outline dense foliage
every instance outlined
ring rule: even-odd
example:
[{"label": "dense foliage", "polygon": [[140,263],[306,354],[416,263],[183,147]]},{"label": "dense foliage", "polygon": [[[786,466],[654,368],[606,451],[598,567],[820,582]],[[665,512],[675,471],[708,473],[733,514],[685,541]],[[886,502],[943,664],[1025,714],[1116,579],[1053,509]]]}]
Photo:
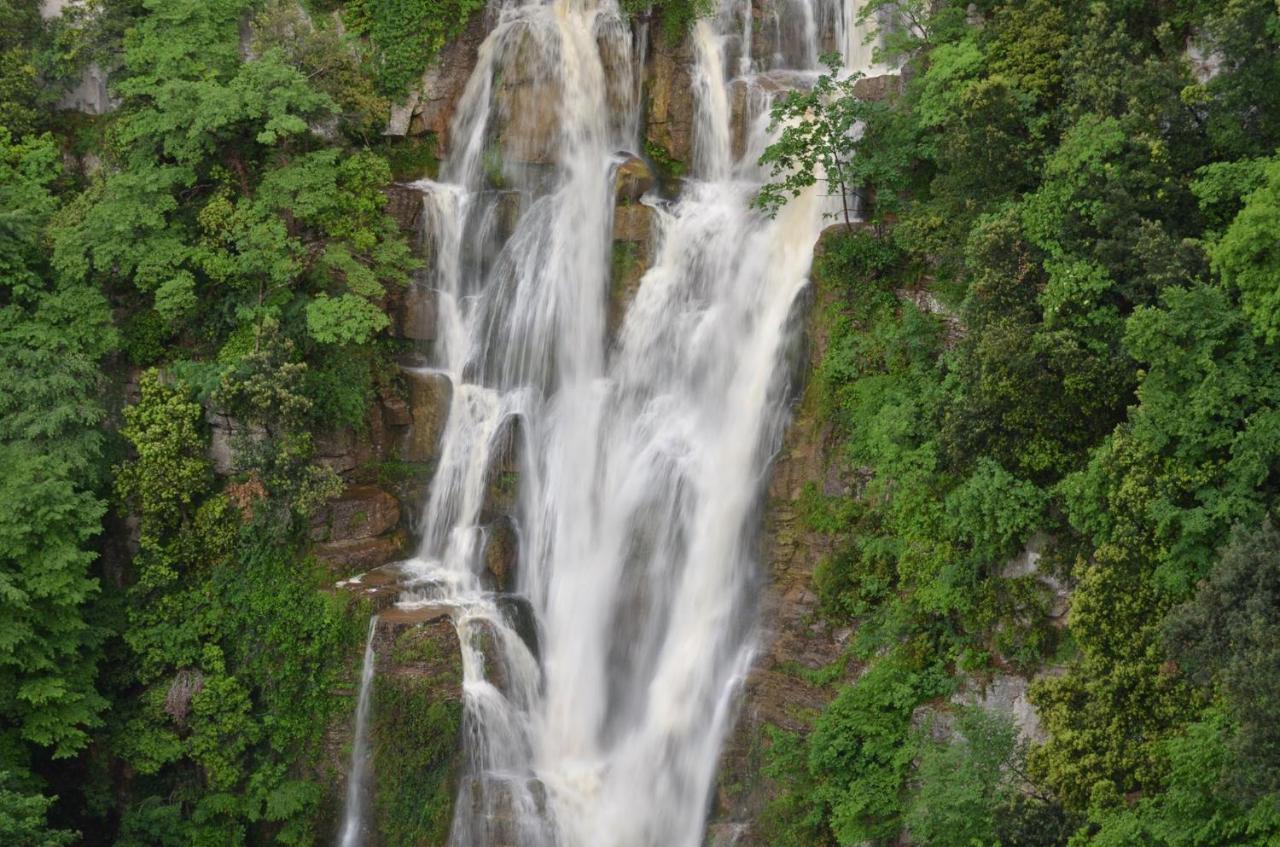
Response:
[{"label": "dense foliage", "polygon": [[[774,113],[791,127],[764,161],[800,163],[761,196],[767,208],[828,161],[874,187],[877,204],[859,232],[829,235],[819,269],[829,341],[813,390],[843,439],[843,459],[867,480],[855,501],[810,496],[808,521],[838,546],[817,574],[826,615],[858,624],[852,656],[870,668],[840,691],[807,736],[777,742],[772,770],[785,789],[776,806],[777,843],[888,844],[904,830],[928,844],[1264,845],[1280,841],[1276,714],[1275,514],[1280,504],[1279,287],[1280,10],[1269,0],[1179,3],[877,0],[867,14],[884,8],[908,22],[886,38],[885,52],[908,68],[902,93],[884,104],[848,103],[853,86],[828,80],[822,99],[793,98]],[[964,713],[938,733],[951,742],[911,741],[910,719],[957,710],[947,691],[1010,672],[1036,679],[1030,694],[1047,734],[1027,750],[987,717]],[[835,145],[825,127],[852,113],[864,126]],[[845,718],[853,703],[877,703],[875,711]],[[1055,619],[1053,608],[1067,590],[1070,613]],[[1032,567],[1015,563],[1028,546],[1039,554]],[[916,678],[952,679],[948,685],[911,686]]]},{"label": "dense foliage", "polygon": [[[71,6],[59,18],[43,23],[35,0],[6,3],[0,56],[0,360],[6,375],[0,396],[0,839],[14,845],[312,843],[322,819],[324,732],[350,705],[339,693],[344,665],[363,629],[341,599],[316,589],[328,581],[304,551],[309,515],[341,487],[336,474],[315,460],[312,431],[361,424],[388,360],[386,297],[416,266],[398,229],[383,211],[390,167],[363,143],[380,131],[388,107],[365,68],[361,42],[292,3],[239,0],[114,0]],[[115,109],[103,117],[73,116],[50,108],[90,61],[110,70]],[[210,458],[210,417],[236,422],[225,449],[232,466],[216,476]]]}]

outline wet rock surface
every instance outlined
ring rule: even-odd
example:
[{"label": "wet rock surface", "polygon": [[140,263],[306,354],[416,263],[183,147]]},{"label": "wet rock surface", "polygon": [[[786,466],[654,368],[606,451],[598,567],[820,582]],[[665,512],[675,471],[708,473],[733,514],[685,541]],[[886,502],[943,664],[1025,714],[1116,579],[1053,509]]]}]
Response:
[{"label": "wet rock surface", "polygon": [[903,88],[902,77],[898,74],[886,74],[877,76],[865,77],[856,81],[853,88],[854,95],[861,99],[871,101],[883,101],[902,94]]},{"label": "wet rock surface", "polygon": [[497,74],[495,129],[502,165],[547,164],[555,162],[560,134],[559,104],[563,99],[559,80],[547,73],[536,35],[530,29],[523,29],[515,37],[519,42],[504,54],[504,61]]},{"label": "wet rock surface", "polygon": [[437,327],[437,300],[435,292],[423,283],[415,281],[403,291],[401,307],[398,311],[394,325],[399,337],[420,342],[430,342],[435,340]]},{"label": "wet rock surface", "polygon": [[492,584],[492,589],[504,593],[510,593],[515,590],[517,581],[516,577],[519,549],[519,541],[514,522],[510,516],[501,515],[484,529],[484,546],[482,556],[486,573]]},{"label": "wet rock surface", "polygon": [[655,184],[655,178],[648,164],[640,157],[630,156],[617,167],[614,178],[615,190],[615,202],[620,205],[638,202],[647,193],[652,190]]},{"label": "wet rock surface", "polygon": [[423,212],[423,196],[419,190],[408,185],[394,184],[383,189],[387,200],[384,210],[396,223],[402,232],[410,239],[410,243],[416,243],[421,224]]},{"label": "wet rock surface", "polygon": [[334,542],[317,545],[312,548],[316,558],[327,566],[333,575],[337,576],[379,566],[402,557],[408,546],[407,534],[398,532],[387,536]]},{"label": "wet rock surface", "polygon": [[695,106],[691,74],[693,58],[688,38],[675,42],[665,38],[659,38],[653,43],[646,71],[645,99],[646,119],[646,140],[651,147],[657,147],[675,161],[688,163],[692,158]]},{"label": "wet rock surface", "polygon": [[438,460],[444,430],[447,424],[452,395],[452,385],[448,378],[441,374],[412,370],[405,373],[409,388],[408,406],[412,421],[403,452],[404,461],[418,463],[433,463]]},{"label": "wet rock surface", "polygon": [[372,754],[371,817],[380,836],[379,844],[414,847],[442,844],[448,833],[456,787],[463,704],[461,648],[449,610],[429,607],[412,610],[393,610],[380,614],[375,632],[376,671],[374,675],[369,737]]},{"label": "wet rock surface", "polygon": [[313,515],[310,533],[311,540],[329,542],[370,538],[388,532],[396,527],[400,520],[400,507],[398,501],[389,493],[374,485],[353,485]]},{"label": "wet rock surface", "polygon": [[494,437],[495,443],[490,459],[483,503],[480,514],[481,523],[491,525],[503,518],[512,518],[516,514],[520,464],[524,449],[524,424],[519,416],[511,415],[503,421]]},{"label": "wet rock surface", "polygon": [[652,266],[655,256],[656,220],[657,212],[653,208],[638,201],[655,188],[656,178],[646,162],[633,156],[619,165],[615,175],[615,205],[613,221],[611,282],[608,300],[607,329],[611,339],[617,338],[627,311],[634,300],[644,276]]}]

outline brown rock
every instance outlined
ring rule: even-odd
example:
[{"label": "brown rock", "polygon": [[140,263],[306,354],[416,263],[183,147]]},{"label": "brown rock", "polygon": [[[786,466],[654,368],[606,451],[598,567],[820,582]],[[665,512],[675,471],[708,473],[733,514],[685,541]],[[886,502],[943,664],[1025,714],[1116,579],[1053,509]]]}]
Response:
[{"label": "brown rock", "polygon": [[435,292],[423,284],[415,283],[404,292],[398,323],[401,337],[417,341],[429,342],[435,340],[437,327],[437,302]]},{"label": "brown rock", "polygon": [[507,165],[548,164],[554,162],[559,143],[561,87],[559,79],[545,71],[547,64],[536,36],[527,28],[513,34],[514,46],[504,52],[503,64],[498,70],[495,94],[496,114],[496,132],[500,145],[502,164]]},{"label": "brown rock", "polygon": [[378,566],[340,580],[334,587],[356,601],[364,602],[374,613],[381,613],[388,610],[394,610],[394,605],[402,589],[405,576],[397,563],[391,563]]},{"label": "brown rock", "polygon": [[315,544],[312,549],[317,560],[325,564],[336,578],[380,567],[403,557],[408,541],[407,535],[401,530],[389,535]]},{"label": "brown rock", "polygon": [[487,33],[484,11],[475,13],[459,37],[446,43],[433,60],[413,94],[412,117],[407,130],[412,135],[435,134],[441,141],[441,154],[448,148],[449,134],[455,111],[477,62],[478,50]]},{"label": "brown rock", "polygon": [[411,370],[405,373],[410,389],[409,406],[412,418],[412,423],[404,452],[404,460],[411,462],[433,462],[438,459],[443,435],[447,423],[452,395],[452,384],[445,375]]},{"label": "brown rock", "polygon": [[651,207],[638,204],[619,205],[614,211],[613,239],[617,241],[649,244],[652,240],[655,211]]},{"label": "brown rock", "polygon": [[854,96],[860,99],[870,101],[882,101],[902,94],[902,77],[898,74],[886,74],[873,77],[863,77],[855,82],[853,88]]},{"label": "brown rock", "polygon": [[315,433],[313,437],[314,456],[317,463],[341,474],[353,470],[359,463],[357,454],[359,446],[353,430],[349,428],[334,431]]},{"label": "brown rock", "polygon": [[630,157],[617,167],[615,174],[615,197],[618,204],[635,203],[654,187],[655,179],[648,165],[644,160],[637,157]]},{"label": "brown rock", "polygon": [[411,243],[416,243],[423,213],[423,194],[415,188],[397,183],[386,187],[384,191],[387,201],[384,209],[387,215],[395,221],[403,233],[411,238]]},{"label": "brown rock", "polygon": [[387,392],[380,398],[383,412],[383,421],[387,426],[396,427],[408,427],[414,422],[408,402],[398,394],[391,392]]},{"label": "brown rock", "polygon": [[372,538],[388,532],[396,527],[400,520],[400,505],[393,495],[374,485],[355,485],[348,488],[343,494],[331,501],[314,516],[310,533],[313,540],[333,542]]},{"label": "brown rock", "polygon": [[646,140],[661,148],[673,159],[680,162],[690,162],[692,155],[693,126],[695,109],[691,72],[692,54],[687,37],[676,44],[665,38],[659,38],[655,43],[649,61],[646,90]]},{"label": "brown rock", "polygon": [[478,652],[483,660],[483,677],[500,691],[507,693],[509,688],[509,680],[506,662],[503,655],[501,636],[498,630],[491,622],[484,620],[475,620],[468,626],[469,632],[470,646]]},{"label": "brown rock", "polygon": [[495,438],[495,446],[487,473],[487,483],[480,518],[482,523],[491,524],[503,517],[510,517],[515,514],[519,484],[520,457],[523,451],[524,429],[522,419],[517,415],[511,415],[503,421]]},{"label": "brown rock", "polygon": [[625,319],[626,314],[637,295],[644,276],[653,264],[649,244],[641,242],[618,241],[613,244],[613,263],[608,303],[607,328],[610,338],[617,338]]},{"label": "brown rock", "polygon": [[512,520],[506,516],[502,516],[485,529],[483,557],[486,571],[492,579],[495,590],[506,593],[514,592],[516,584],[516,569],[518,561],[518,537]]},{"label": "brown rock", "polygon": [[654,255],[655,221],[656,211],[649,206],[632,204],[619,206],[615,209],[613,235],[612,275],[608,303],[607,325],[610,338],[616,338],[623,324],[626,313],[638,292],[644,276],[652,266]]}]

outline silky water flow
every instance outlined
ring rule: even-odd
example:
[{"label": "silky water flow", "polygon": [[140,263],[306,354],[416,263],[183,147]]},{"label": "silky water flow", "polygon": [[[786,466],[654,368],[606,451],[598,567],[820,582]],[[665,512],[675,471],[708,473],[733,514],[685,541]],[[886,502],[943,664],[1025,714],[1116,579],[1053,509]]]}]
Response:
[{"label": "silky water flow", "polygon": [[[415,557],[405,563],[400,607],[428,604],[450,608],[462,646],[465,700],[462,775],[449,844],[457,847],[695,847],[701,843],[720,750],[755,649],[756,537],[768,465],[786,424],[790,366],[814,245],[835,200],[811,189],[769,219],[750,207],[765,174],[756,163],[769,141],[769,109],[778,92],[814,79],[822,53],[839,51],[856,70],[871,67],[856,0],[774,0],[769,14],[753,14],[750,0],[723,0],[715,15],[696,23],[691,34],[694,159],[677,201],[645,196],[655,223],[653,261],[615,332],[606,319],[612,262],[613,177],[624,150],[637,150],[647,25],[629,23],[612,0],[506,1],[489,6],[490,30],[458,108],[440,180],[415,183],[423,196],[423,243],[437,306],[437,338],[414,377],[449,381],[450,406]],[[483,568],[484,548],[495,523],[485,504],[497,468],[515,485],[516,584],[498,592]],[[342,847],[362,844],[373,629],[365,656]]]}]

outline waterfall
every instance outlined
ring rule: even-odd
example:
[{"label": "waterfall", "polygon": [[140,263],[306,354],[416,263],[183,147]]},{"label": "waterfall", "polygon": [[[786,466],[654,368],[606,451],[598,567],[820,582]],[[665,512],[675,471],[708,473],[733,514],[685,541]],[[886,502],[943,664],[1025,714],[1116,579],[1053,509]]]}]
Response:
[{"label": "waterfall", "polygon": [[[466,762],[450,842],[455,847],[696,847],[701,841],[720,748],[733,720],[735,698],[754,657],[759,574],[755,544],[765,477],[785,426],[789,388],[786,357],[796,330],[797,307],[829,200],[810,190],[769,220],[750,208],[764,175],[755,163],[768,140],[768,106],[782,85],[759,76],[812,80],[820,53],[850,47],[854,0],[776,0],[781,13],[769,33],[755,32],[749,0],[729,0],[692,30],[693,166],[677,201],[646,196],[656,231],[651,265],[613,338],[606,322],[616,152],[637,147],[643,58],[632,48],[647,45],[647,30],[628,26],[614,0],[505,0],[489,6],[493,24],[458,109],[440,181],[423,181],[425,234],[439,306],[438,341],[418,367],[453,386],[440,457],[422,521],[422,546],[403,567],[409,583],[399,603],[450,606],[463,644]],[[485,505],[496,479],[508,476],[517,487],[512,522],[520,544],[514,585],[497,585],[483,564],[494,522]],[[735,160],[732,85],[747,85],[749,106],[738,118],[746,151]]]},{"label": "waterfall", "polygon": [[368,724],[375,667],[374,643],[378,619],[375,615],[370,621],[363,658],[351,757],[342,826],[340,830],[339,847],[357,847],[362,841],[364,834],[364,809],[363,804],[369,767]]}]

